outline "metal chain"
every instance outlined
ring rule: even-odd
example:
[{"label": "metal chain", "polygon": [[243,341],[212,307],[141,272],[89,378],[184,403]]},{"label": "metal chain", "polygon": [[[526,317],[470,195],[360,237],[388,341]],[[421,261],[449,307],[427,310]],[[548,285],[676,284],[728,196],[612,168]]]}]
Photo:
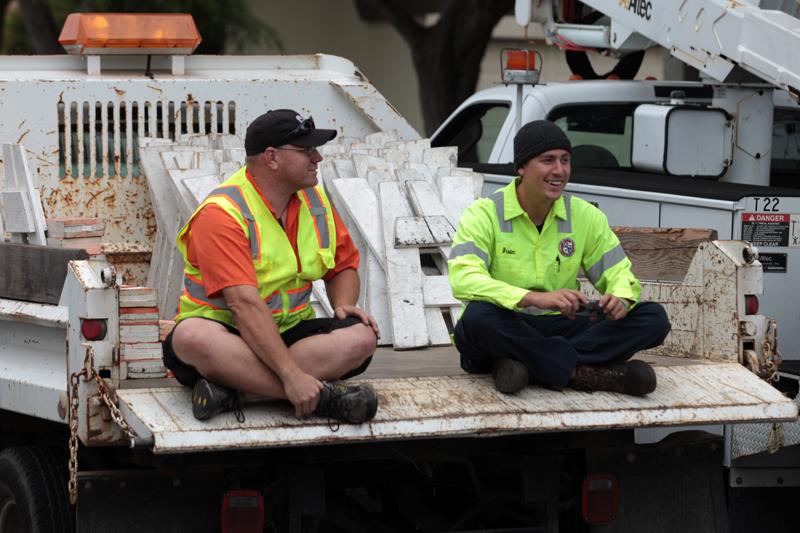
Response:
[{"label": "metal chain", "polygon": [[108,387],[103,379],[93,367],[93,351],[90,346],[87,351],[84,368],[77,372],[72,373],[70,377],[71,393],[69,415],[69,426],[70,430],[69,445],[70,456],[68,462],[69,477],[68,482],[69,501],[71,505],[75,505],[77,501],[77,481],[78,463],[77,454],[79,442],[78,435],[78,411],[79,405],[78,390],[81,376],[85,381],[89,381],[89,374],[95,383],[101,399],[108,409],[114,422],[120,427],[129,440],[129,444],[132,449],[135,443],[135,432],[124,418],[116,403],[116,395]]},{"label": "metal chain", "polygon": [[778,452],[783,446],[784,442],[783,435],[783,429],[782,424],[773,423],[769,434],[768,443],[768,451],[770,454],[774,454]]},{"label": "metal chain", "polygon": [[77,458],[78,444],[78,412],[79,402],[78,395],[79,379],[82,375],[86,379],[86,368],[74,373],[70,375],[71,391],[69,418],[69,426],[70,430],[69,445],[69,450],[70,454],[68,462],[69,477],[68,484],[69,500],[71,505],[75,505],[77,501],[77,480],[78,462]]},{"label": "metal chain", "polygon": [[109,410],[112,418],[122,430],[128,438],[130,447],[133,448],[135,443],[135,432],[124,418],[116,403],[116,394],[109,390],[105,382],[93,368],[92,376],[96,384],[101,399]]},{"label": "metal chain", "polygon": [[762,373],[762,377],[768,381],[775,381],[778,377],[778,373],[779,367],[782,361],[780,354],[777,348],[777,327],[775,319],[769,319],[766,332],[764,336],[763,346],[764,362]]}]

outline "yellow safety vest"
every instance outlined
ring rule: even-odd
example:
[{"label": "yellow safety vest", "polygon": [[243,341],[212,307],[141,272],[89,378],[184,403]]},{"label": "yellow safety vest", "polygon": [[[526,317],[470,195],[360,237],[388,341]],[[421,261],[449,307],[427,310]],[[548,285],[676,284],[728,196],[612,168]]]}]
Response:
[{"label": "yellow safety vest", "polygon": [[209,194],[178,234],[177,245],[184,259],[184,289],[180,298],[176,322],[192,317],[203,317],[237,327],[234,318],[223,297],[209,298],[205,290],[201,272],[188,261],[188,240],[192,221],[206,205],[216,204],[239,223],[248,239],[260,296],[271,311],[281,333],[302,321],[314,318],[315,314],[310,304],[312,281],[320,279],[335,266],[336,232],[332,207],[322,187],[318,186],[300,190],[296,194],[300,201],[297,240],[297,258],[284,230],[247,176],[244,167]]},{"label": "yellow safety vest", "polygon": [[528,291],[554,291],[563,288],[579,289],[577,277],[582,268],[588,278],[601,294],[609,293],[635,302],[639,300],[641,287],[631,270],[631,264],[602,211],[582,199],[565,193],[556,201],[545,219],[541,233],[520,205],[516,192],[517,179],[486,198],[478,199],[464,211],[455,236],[448,263],[450,281],[454,296],[464,302],[475,300],[491,302],[498,306],[531,314],[556,314],[552,311],[531,307],[520,309],[515,306]]}]

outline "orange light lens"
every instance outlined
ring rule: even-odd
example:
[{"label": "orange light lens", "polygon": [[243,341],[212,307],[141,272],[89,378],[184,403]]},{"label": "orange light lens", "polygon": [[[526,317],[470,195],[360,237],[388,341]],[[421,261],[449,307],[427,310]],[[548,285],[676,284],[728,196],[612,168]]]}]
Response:
[{"label": "orange light lens", "polygon": [[531,70],[535,69],[535,53],[531,50],[507,50],[506,67],[509,70]]},{"label": "orange light lens", "polygon": [[59,42],[68,52],[73,54],[96,53],[100,49],[175,49],[186,54],[191,53],[202,41],[191,14],[158,14],[148,13],[142,14],[120,13],[73,13],[68,16],[59,38]]}]

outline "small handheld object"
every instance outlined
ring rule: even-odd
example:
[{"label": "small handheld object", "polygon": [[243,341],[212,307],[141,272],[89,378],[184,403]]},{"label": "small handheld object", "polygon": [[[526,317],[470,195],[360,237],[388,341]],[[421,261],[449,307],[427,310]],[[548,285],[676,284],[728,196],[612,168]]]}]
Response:
[{"label": "small handheld object", "polygon": [[580,304],[577,313],[576,311],[576,316],[587,316],[593,320],[600,319],[604,318],[604,313],[597,300],[591,300],[584,304]]}]

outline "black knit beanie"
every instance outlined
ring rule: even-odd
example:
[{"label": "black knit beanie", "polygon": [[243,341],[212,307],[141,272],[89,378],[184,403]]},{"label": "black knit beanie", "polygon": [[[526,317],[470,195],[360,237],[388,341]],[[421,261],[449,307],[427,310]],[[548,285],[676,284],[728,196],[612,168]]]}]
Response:
[{"label": "black knit beanie", "polygon": [[571,144],[565,133],[556,125],[552,122],[547,120],[537,120],[524,125],[516,134],[514,138],[514,170],[522,167],[531,159],[546,151],[554,149],[563,149],[571,153]]}]

